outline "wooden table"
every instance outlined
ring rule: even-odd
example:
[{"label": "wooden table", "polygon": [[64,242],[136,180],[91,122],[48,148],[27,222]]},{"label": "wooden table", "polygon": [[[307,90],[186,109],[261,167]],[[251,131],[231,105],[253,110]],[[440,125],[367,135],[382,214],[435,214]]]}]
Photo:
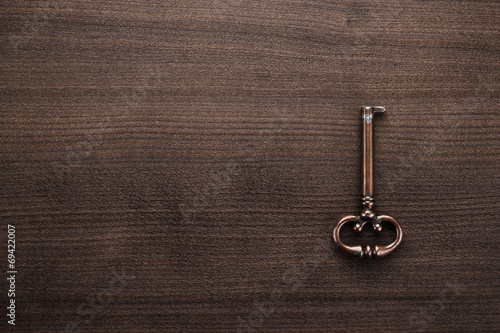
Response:
[{"label": "wooden table", "polygon": [[[0,6],[1,56],[0,125],[0,217],[2,232],[2,328],[17,332],[500,332],[499,201],[500,4],[496,1],[367,1],[252,1],[230,0],[196,1],[86,1],[66,0],[22,1],[4,0]],[[388,109],[375,126],[375,190],[377,211],[400,219],[405,232],[403,244],[390,256],[374,261],[358,260],[340,252],[332,243],[332,226],[342,216],[358,212],[361,192],[361,140],[360,109],[361,105],[384,105]],[[7,224],[16,227],[16,327],[7,323]],[[390,241],[390,230],[381,237]]]}]

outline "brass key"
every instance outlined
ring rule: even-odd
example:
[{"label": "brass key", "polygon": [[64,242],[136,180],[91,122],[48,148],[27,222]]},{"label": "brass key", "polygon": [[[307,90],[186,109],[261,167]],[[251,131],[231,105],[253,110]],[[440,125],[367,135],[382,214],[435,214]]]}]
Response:
[{"label": "brass key", "polygon": [[[373,119],[375,114],[385,112],[385,107],[375,106],[362,107],[363,135],[363,182],[362,209],[358,216],[352,215],[346,216],[337,222],[333,230],[333,239],[336,245],[346,252],[364,258],[381,257],[385,256],[393,251],[398,247],[402,240],[403,233],[400,223],[392,217],[387,215],[377,215],[374,209],[373,187]],[[387,222],[393,225],[396,229],[396,236],[394,241],[390,244],[385,246],[375,245],[372,247],[369,245],[364,246],[360,245],[351,246],[343,243],[340,239],[340,230],[343,225],[351,222],[356,222],[353,229],[357,232],[361,232],[365,224],[371,224],[376,232],[380,232],[382,229],[381,222]]]}]

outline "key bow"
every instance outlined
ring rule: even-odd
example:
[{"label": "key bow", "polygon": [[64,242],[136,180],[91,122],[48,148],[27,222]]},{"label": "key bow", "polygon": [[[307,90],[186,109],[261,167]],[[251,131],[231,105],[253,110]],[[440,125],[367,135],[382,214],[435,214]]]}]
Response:
[{"label": "key bow", "polygon": [[[382,257],[387,255],[396,249],[402,241],[403,233],[400,223],[392,217],[387,215],[380,215],[369,221],[363,220],[360,216],[350,215],[338,221],[333,230],[333,239],[336,245],[340,247],[344,251],[353,255],[359,256],[361,258],[369,258]],[[373,247],[369,245],[364,246],[362,245],[355,245],[353,246],[343,243],[340,238],[340,230],[345,224],[352,222],[356,222],[354,229],[357,232],[361,232],[363,228],[366,224],[370,224],[378,234],[383,229],[381,223],[387,222],[393,225],[396,230],[396,236],[393,242],[388,245],[374,245]]]}]

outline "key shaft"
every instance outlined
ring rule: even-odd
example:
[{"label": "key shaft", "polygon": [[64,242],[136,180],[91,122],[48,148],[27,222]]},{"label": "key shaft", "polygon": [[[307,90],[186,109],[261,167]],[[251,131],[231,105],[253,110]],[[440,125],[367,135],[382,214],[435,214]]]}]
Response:
[{"label": "key shaft", "polygon": [[363,107],[363,111],[362,115],[363,119],[363,186],[362,193],[365,198],[367,196],[372,197],[373,195],[374,184],[373,161],[373,118],[376,113],[381,113],[385,112],[385,107]]}]

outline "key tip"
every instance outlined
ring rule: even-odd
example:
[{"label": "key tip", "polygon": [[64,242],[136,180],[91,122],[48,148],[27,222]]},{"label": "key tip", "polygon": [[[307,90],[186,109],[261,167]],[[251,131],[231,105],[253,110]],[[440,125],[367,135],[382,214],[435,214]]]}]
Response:
[{"label": "key tip", "polygon": [[371,110],[375,113],[382,113],[386,111],[386,107],[382,106],[364,106],[361,108],[367,110]]}]

